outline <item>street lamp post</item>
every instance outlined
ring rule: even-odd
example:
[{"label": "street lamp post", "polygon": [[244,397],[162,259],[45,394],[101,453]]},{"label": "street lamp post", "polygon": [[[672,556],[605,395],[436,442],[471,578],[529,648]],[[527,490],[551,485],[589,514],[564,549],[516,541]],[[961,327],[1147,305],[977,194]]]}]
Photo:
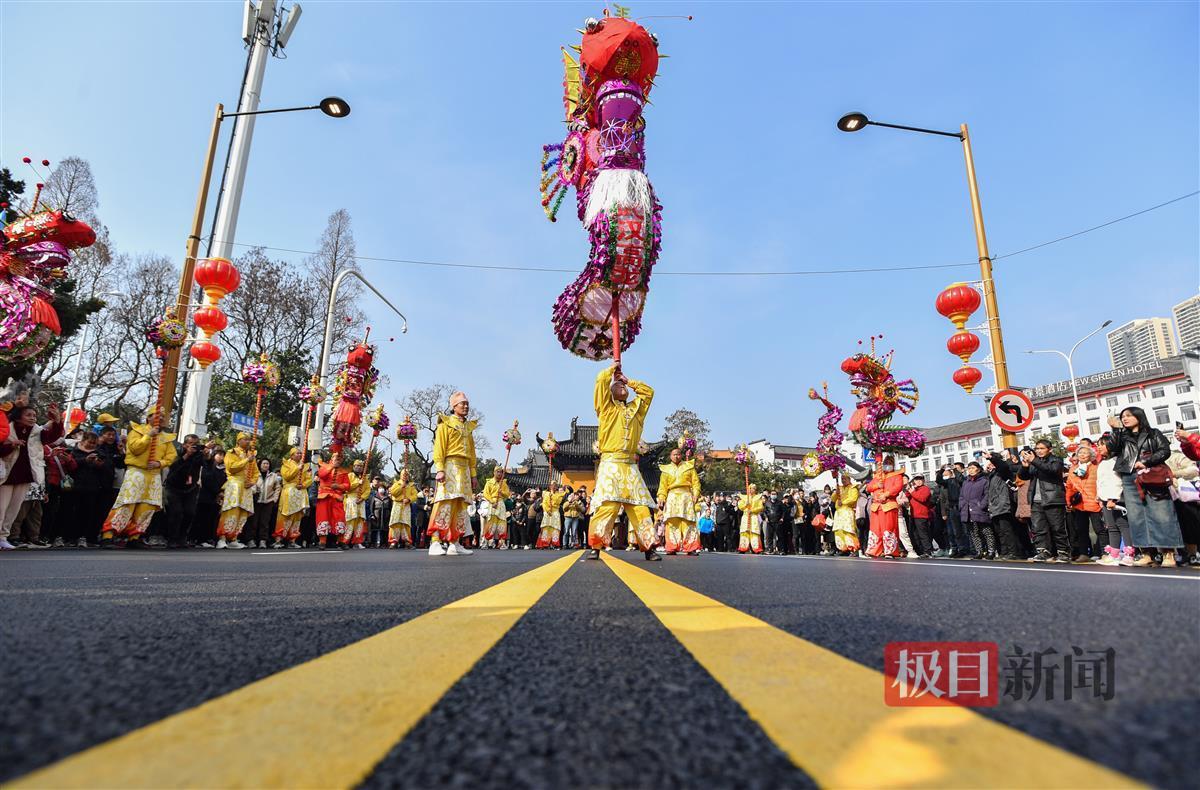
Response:
[{"label": "street lamp post", "polygon": [[[996,387],[1001,390],[1009,388],[1009,379],[1000,318],[993,277],[992,262],[988,248],[968,128],[966,124],[961,124],[958,133],[872,121],[862,112],[853,112],[842,117],[837,123],[838,128],[846,133],[860,131],[868,126],[877,126],[959,139],[963,148],[981,276]],[[1002,438],[1005,447],[1016,448],[1018,444],[1017,434],[1002,430]]]},{"label": "street lamp post", "polygon": [[[224,118],[314,110],[320,110],[330,117],[339,118],[348,116],[350,112],[349,104],[338,97],[327,97],[317,105],[247,112],[225,113],[222,104],[217,104],[202,172],[202,176],[192,223],[191,232],[188,237],[177,297],[175,317],[186,324],[194,285],[194,275],[200,242],[221,122]],[[180,360],[181,348],[171,349],[166,362],[167,369],[164,379],[163,405],[164,413],[170,414],[173,406]],[[181,434],[195,432],[195,421],[185,425],[188,416],[199,407],[201,420],[207,408],[207,387],[204,386],[203,403],[188,404],[193,406],[180,422]],[[189,402],[194,394],[193,387],[200,371],[189,384]],[[209,377],[204,375],[206,386]]]},{"label": "street lamp post", "polygon": [[[318,367],[318,374],[322,388],[328,392],[328,370],[333,338],[333,329],[337,292],[345,278],[353,276],[365,285],[373,292],[394,312],[403,320],[402,333],[408,333],[407,318],[376,288],[360,273],[353,269],[345,269],[335,277],[329,294],[324,332],[324,340]],[[310,446],[320,446],[324,424],[325,403],[323,401],[316,406],[313,426],[310,435]],[[315,441],[311,440],[315,435]]]},{"label": "street lamp post", "polygon": [[1071,386],[1076,418],[1076,422],[1082,427],[1082,413],[1079,401],[1075,374],[1073,368],[1073,356],[1075,352],[1084,342],[1097,334],[1111,324],[1112,320],[1106,320],[1103,324],[1075,343],[1068,354],[1054,349],[1040,350],[1026,350],[1027,354],[1059,354],[1067,363]]}]

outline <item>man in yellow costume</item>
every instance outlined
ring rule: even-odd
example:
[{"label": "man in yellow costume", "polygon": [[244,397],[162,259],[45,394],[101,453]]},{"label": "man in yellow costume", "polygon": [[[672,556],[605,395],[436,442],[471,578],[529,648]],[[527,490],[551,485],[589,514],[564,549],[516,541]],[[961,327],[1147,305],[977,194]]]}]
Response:
[{"label": "man in yellow costume", "polygon": [[366,533],[365,499],[370,495],[370,483],[363,460],[357,460],[352,463],[350,475],[350,488],[346,493],[344,502],[346,529],[339,541],[345,546],[351,545],[362,548]]},{"label": "man in yellow costume", "polygon": [[410,481],[410,472],[405,468],[390,486],[388,492],[392,502],[388,527],[388,549],[395,549],[401,544],[408,546],[412,544],[411,528],[412,524],[412,504],[416,501],[418,494],[416,488]]},{"label": "man in yellow costume", "polygon": [[543,512],[539,535],[535,545],[539,549],[550,548],[559,549],[561,544],[562,517],[560,511],[565,494],[560,488],[556,481],[551,480],[549,489],[543,492],[542,498]]},{"label": "man in yellow costume", "polygon": [[469,529],[467,508],[472,501],[477,482],[475,478],[477,463],[473,434],[477,421],[467,419],[470,409],[468,397],[460,390],[450,397],[451,415],[439,414],[434,440],[433,455],[436,485],[434,501],[426,534],[430,537],[429,556],[446,556],[469,555],[474,552],[463,547],[458,541]]},{"label": "man in yellow costume", "polygon": [[259,476],[259,470],[250,435],[243,432],[238,434],[235,446],[225,454],[225,467],[227,478],[225,485],[221,512],[217,527],[217,549],[229,548],[238,549],[244,548],[238,537],[247,519],[254,511],[253,487]]},{"label": "man in yellow costume", "polygon": [[[126,443],[125,463],[126,473],[113,506],[101,529],[99,545],[103,548],[115,547],[115,540],[124,536],[128,548],[143,547],[142,538],[155,512],[162,508],[163,500],[162,470],[170,466],[178,455],[172,441],[176,435],[162,432],[151,424],[131,423]],[[153,408],[146,418],[153,423]]]},{"label": "man in yellow costume", "polygon": [[843,471],[840,476],[840,484],[836,489],[832,498],[835,509],[832,530],[837,550],[844,554],[856,554],[860,547],[856,522],[856,513],[860,492],[853,482],[849,474]]},{"label": "man in yellow costume", "polygon": [[691,556],[697,556],[701,547],[697,525],[697,503],[702,489],[692,460],[683,461],[683,451],[677,447],[671,450],[669,464],[660,466],[661,477],[658,493],[658,507],[665,524],[666,554],[686,553]]},{"label": "man in yellow costume", "polygon": [[313,481],[313,475],[309,464],[304,461],[301,449],[297,447],[292,449],[281,465],[280,474],[283,481],[283,486],[279,501],[276,526],[273,535],[275,540],[272,548],[299,548],[300,523],[309,505],[308,489]]},{"label": "man in yellow costume", "polygon": [[746,494],[741,495],[738,500],[737,508],[742,511],[738,553],[745,554],[748,550],[756,554],[762,554],[760,515],[765,507],[762,496],[757,493],[757,487],[751,483]]},{"label": "man in yellow costume", "polygon": [[483,492],[483,498],[488,503],[489,509],[486,521],[483,526],[482,531],[485,544],[502,550],[507,549],[507,512],[506,499],[512,495],[506,480],[506,470],[501,466],[497,466],[494,471],[493,478],[486,482]]},{"label": "man in yellow costume", "polygon": [[[589,535],[590,550],[584,559],[599,559],[599,550],[611,545],[613,528],[618,515],[623,509],[628,518],[630,541],[636,540],[648,561],[662,561],[654,549],[654,524],[650,510],[655,504],[636,464],[644,424],[654,393],[653,389],[645,383],[627,379],[618,365],[612,365],[597,374],[594,391],[594,406],[599,422],[599,445],[600,457],[594,494],[590,504],[591,519]],[[629,398],[631,388],[636,397]]]}]

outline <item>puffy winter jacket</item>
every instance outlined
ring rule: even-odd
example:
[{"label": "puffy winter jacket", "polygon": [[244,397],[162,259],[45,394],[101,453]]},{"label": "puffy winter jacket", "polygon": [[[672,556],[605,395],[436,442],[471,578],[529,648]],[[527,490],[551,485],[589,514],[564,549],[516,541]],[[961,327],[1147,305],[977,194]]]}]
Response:
[{"label": "puffy winter jacket", "polygon": [[1066,492],[1070,503],[1074,494],[1079,493],[1081,500],[1077,503],[1070,504],[1073,509],[1088,512],[1099,512],[1101,508],[1097,493],[1098,467],[1093,463],[1088,463],[1082,477],[1079,473],[1080,467],[1073,468],[1068,474],[1066,481]]},{"label": "puffy winter jacket", "polygon": [[981,474],[973,478],[968,476],[962,483],[959,495],[959,509],[960,517],[963,522],[990,523],[991,519],[988,507],[988,500],[989,476]]},{"label": "puffy winter jacket", "polygon": [[993,517],[1012,513],[1014,505],[1013,500],[1013,494],[1007,479],[998,472],[989,475],[989,480],[987,494],[987,504],[989,515]]},{"label": "puffy winter jacket", "polygon": [[933,505],[934,505],[932,492],[927,486],[922,485],[913,489],[909,495],[911,511],[914,519],[930,519]]}]

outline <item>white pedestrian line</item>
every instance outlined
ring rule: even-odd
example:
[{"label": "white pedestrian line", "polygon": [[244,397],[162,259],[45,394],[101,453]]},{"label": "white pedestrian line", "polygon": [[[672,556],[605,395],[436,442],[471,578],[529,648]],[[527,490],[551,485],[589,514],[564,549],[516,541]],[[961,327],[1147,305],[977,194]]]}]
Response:
[{"label": "white pedestrian line", "polygon": [[276,556],[280,557],[311,556],[333,556],[338,552],[302,551],[297,553],[296,551],[289,551],[279,550],[281,551],[250,552],[252,556]]},{"label": "white pedestrian line", "polygon": [[839,557],[800,555],[733,555],[737,556],[755,556],[765,559],[820,560],[845,562],[854,561],[884,564],[900,567],[928,567],[980,570],[1018,571],[1102,575],[1117,578],[1133,578],[1200,582],[1200,573],[1193,575],[1155,571],[1131,572],[1123,569],[1101,570],[1075,569],[1047,567],[1043,564],[1036,564],[1028,566],[987,564],[978,561],[932,560],[921,561],[904,559],[892,560],[876,560],[858,557]]}]

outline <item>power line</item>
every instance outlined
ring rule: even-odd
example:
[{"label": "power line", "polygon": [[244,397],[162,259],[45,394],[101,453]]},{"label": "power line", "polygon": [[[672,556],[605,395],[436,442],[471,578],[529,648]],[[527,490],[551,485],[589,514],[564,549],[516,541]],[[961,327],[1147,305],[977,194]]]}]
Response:
[{"label": "power line", "polygon": [[[657,276],[722,277],[804,276],[867,273],[880,273],[961,268],[978,266],[978,261],[957,263],[920,265],[777,271],[722,271],[654,270]],[[355,255],[357,260],[431,267],[520,272],[576,274],[580,269],[530,266],[513,266],[432,261],[361,255]],[[1151,212],[1200,194],[1199,189],[1130,214],[1063,236],[1012,252],[993,256],[993,261],[1016,256],[1081,236]],[[305,255],[316,255],[316,251],[285,248],[252,243],[230,242],[232,245]]]}]

